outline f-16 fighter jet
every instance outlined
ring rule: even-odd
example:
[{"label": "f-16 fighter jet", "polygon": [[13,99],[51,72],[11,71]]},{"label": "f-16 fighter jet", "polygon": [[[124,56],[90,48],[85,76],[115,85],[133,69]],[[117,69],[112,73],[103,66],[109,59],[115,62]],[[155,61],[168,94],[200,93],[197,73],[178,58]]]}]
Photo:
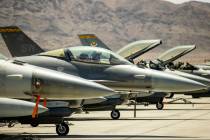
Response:
[{"label": "f-16 fighter jet", "polygon": [[[37,99],[36,104],[27,102],[28,101],[23,101],[12,99],[8,99],[0,100],[0,104],[6,107],[1,111],[0,115],[1,121],[21,120],[20,117],[29,115],[29,109],[32,115],[31,120],[37,119],[38,113],[42,112],[47,111],[45,107],[38,105],[40,98],[48,99],[53,100],[62,100],[79,99],[83,99],[99,97],[116,94],[112,89],[111,89],[102,85],[95,83],[79,77],[67,74],[52,70],[31,65],[19,61],[13,60],[6,60],[1,57],[0,62],[0,97],[13,98],[28,100],[31,100],[34,96]],[[62,122],[56,126],[56,130],[59,130],[64,127],[66,131],[58,134],[64,135],[68,133],[68,125]],[[14,108],[16,104],[16,109],[12,112]],[[5,110],[6,109],[11,109],[11,110]],[[34,106],[32,109],[32,104]]]},{"label": "f-16 fighter jet", "polygon": [[[171,63],[182,56],[190,52],[196,48],[195,45],[184,45],[182,46],[178,46],[171,49],[170,49],[162,54],[155,60],[149,61],[150,62],[142,61],[141,61],[137,63],[138,67],[142,67],[142,68],[146,67],[166,72],[168,73],[177,75],[197,81],[198,81],[207,85],[209,85],[210,84],[210,80],[205,78],[201,75],[198,73],[202,74],[209,75],[209,71],[203,71],[203,69],[199,69],[198,71],[194,71],[193,73],[184,73],[188,71],[179,72],[181,71],[176,71],[169,69],[172,66]],[[138,41],[129,44],[118,51],[116,52],[119,54],[123,56],[127,59],[133,63],[134,63],[133,59],[129,59],[127,58],[130,58],[123,54],[127,54],[129,57],[129,54],[135,54],[135,58],[134,59],[140,56],[141,54],[146,52],[159,45],[160,43],[157,42],[157,40],[149,40],[151,41],[145,40],[147,41],[141,40],[143,41]],[[162,109],[164,105],[163,102],[163,98],[165,97],[169,97],[169,98],[173,97],[174,93],[167,93],[159,92],[146,97],[139,97],[135,98],[136,101],[141,102],[155,103],[157,108],[158,109]],[[81,34],[83,35],[79,35],[80,40],[83,45],[87,45],[92,43],[90,42],[95,42],[95,44],[100,44],[104,48],[108,48],[99,38],[92,34]],[[193,95],[196,96],[200,93],[196,92],[191,92],[189,93]],[[189,64],[188,65],[185,69],[185,70],[193,67],[189,65]],[[210,66],[205,66],[205,70],[206,69]],[[96,45],[95,45],[95,47],[101,47]],[[197,73],[199,76],[194,75]],[[196,68],[199,65],[195,65]],[[134,97],[130,99],[134,100]],[[204,67],[203,65],[202,68]],[[206,95],[208,94],[203,94]]]},{"label": "f-16 fighter jet", "polygon": [[[189,63],[184,64],[183,62],[174,63],[174,61],[187,54],[196,48],[196,46],[194,45],[185,45],[181,46],[178,46],[168,50],[160,55],[157,60],[155,60],[153,64],[150,66],[159,67],[166,67],[172,70],[169,71],[168,69],[167,72],[168,72],[177,74],[182,76],[187,77],[191,79],[196,76],[196,77],[202,77],[203,81],[205,79],[206,79],[210,80],[210,73],[209,66],[207,65],[193,65]],[[201,91],[194,94],[194,92],[187,93],[184,95],[191,95],[194,97],[210,97],[209,90],[206,91]],[[204,83],[209,87],[210,87],[209,82],[208,82],[205,80],[207,82],[201,81],[199,82]],[[190,76],[193,75],[195,76]],[[198,81],[200,80],[195,80]],[[198,78],[200,79],[202,78]]]}]

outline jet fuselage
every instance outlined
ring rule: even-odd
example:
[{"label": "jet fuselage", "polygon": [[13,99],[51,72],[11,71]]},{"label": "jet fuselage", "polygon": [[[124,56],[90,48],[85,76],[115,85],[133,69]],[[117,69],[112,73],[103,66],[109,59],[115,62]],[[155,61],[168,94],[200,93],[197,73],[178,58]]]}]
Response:
[{"label": "jet fuselage", "polygon": [[20,57],[14,58],[20,61],[27,62],[27,63],[51,69],[74,75],[90,80],[97,82],[110,88],[114,89],[118,91],[135,92],[139,92],[144,91],[148,92],[152,91],[157,92],[180,92],[198,90],[205,88],[203,84],[178,76],[169,74],[159,71],[144,68],[146,69],[139,68],[133,64],[121,57],[108,50],[100,48],[84,47],[72,47],[67,49],[61,49],[47,52],[32,56]]}]

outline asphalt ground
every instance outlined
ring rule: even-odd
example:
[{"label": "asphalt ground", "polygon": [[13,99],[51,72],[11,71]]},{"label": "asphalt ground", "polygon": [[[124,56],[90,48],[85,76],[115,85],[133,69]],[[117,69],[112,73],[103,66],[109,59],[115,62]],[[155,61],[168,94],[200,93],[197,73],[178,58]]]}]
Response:
[{"label": "asphalt ground", "polygon": [[[134,118],[133,106],[119,106],[121,116],[119,120],[112,120],[110,117],[110,111],[102,111],[85,113],[79,114],[75,114],[69,118],[70,127],[70,131],[69,135],[63,137],[57,136],[55,129],[55,125],[47,124],[34,128],[28,125],[22,125],[18,124],[11,128],[6,127],[0,127],[0,140],[15,139],[25,139],[23,140],[32,139],[45,139],[49,140],[78,139],[157,139],[161,140],[168,139],[175,139],[179,140],[184,139],[210,139],[210,98],[190,99],[187,100],[195,104],[186,103],[186,104],[182,101],[174,102],[177,104],[165,104],[164,110],[157,110],[155,105],[151,105],[147,106],[139,105],[137,107],[136,118]],[[164,100],[164,102],[170,102],[171,100]]]}]

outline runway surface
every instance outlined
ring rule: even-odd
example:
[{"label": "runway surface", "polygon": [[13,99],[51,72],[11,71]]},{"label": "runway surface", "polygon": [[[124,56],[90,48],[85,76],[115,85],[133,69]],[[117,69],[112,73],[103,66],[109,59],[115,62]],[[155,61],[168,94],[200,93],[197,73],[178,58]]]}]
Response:
[{"label": "runway surface", "polygon": [[[110,112],[108,111],[92,112],[73,115],[70,122],[70,132],[68,136],[62,137],[57,136],[54,125],[40,125],[39,127],[33,128],[28,125],[22,125],[18,124],[12,128],[4,127],[0,127],[0,140],[15,139],[23,139],[24,136],[27,139],[37,139],[56,140],[63,139],[61,140],[70,139],[162,139],[179,139],[177,140],[186,139],[210,139],[210,98],[203,98],[201,99],[189,99],[194,103],[199,103],[194,105],[190,104],[165,104],[165,108],[162,110],[156,110],[155,105],[149,105],[147,108],[142,105],[137,106],[137,117],[133,119],[133,106],[120,106],[121,112],[121,118],[118,120],[112,120],[110,117]],[[168,100],[164,100],[167,102]]]}]

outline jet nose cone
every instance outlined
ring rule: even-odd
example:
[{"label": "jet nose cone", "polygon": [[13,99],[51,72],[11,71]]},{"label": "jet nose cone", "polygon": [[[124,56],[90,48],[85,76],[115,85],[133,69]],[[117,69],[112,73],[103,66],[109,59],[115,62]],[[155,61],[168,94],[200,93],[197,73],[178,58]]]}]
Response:
[{"label": "jet nose cone", "polygon": [[185,78],[190,79],[194,81],[196,81],[205,85],[209,87],[210,87],[210,79],[205,78],[197,75],[195,75],[188,73],[183,72],[174,70],[173,71],[166,69],[167,70],[163,71],[171,74],[178,75]]},{"label": "jet nose cone", "polygon": [[[169,74],[163,73],[165,74],[159,74],[152,78],[152,83],[153,87],[158,89],[158,88],[163,90],[161,91],[170,92],[183,92],[196,91],[200,90],[207,89],[207,86],[199,82],[197,82],[193,80],[188,79],[180,76]],[[159,77],[161,78],[158,78]]]},{"label": "jet nose cone", "polygon": [[178,81],[174,84],[176,85],[176,89],[178,89],[177,93],[178,92],[186,91],[197,91],[206,89],[206,91],[208,87],[205,85],[199,82],[196,82],[196,81],[185,78],[184,77],[182,81],[181,79],[181,82]]}]

